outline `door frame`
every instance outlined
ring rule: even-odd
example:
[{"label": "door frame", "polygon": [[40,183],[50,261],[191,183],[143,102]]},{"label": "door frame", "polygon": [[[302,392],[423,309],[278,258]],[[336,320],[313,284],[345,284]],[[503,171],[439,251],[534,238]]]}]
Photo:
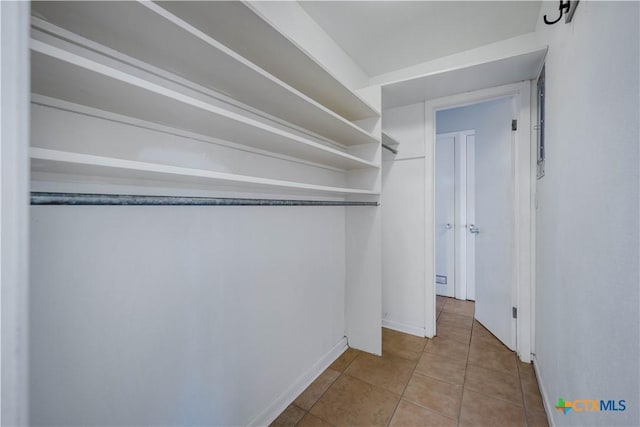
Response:
[{"label": "door frame", "polygon": [[30,38],[30,2],[0,2],[0,92],[1,96],[0,119],[0,278],[1,285],[0,300],[0,322],[2,333],[0,345],[0,425],[24,426],[29,425],[28,354],[28,277],[29,194],[30,70],[29,42]]},{"label": "door frame", "polygon": [[532,322],[531,299],[533,279],[532,275],[534,226],[533,220],[535,175],[536,171],[535,158],[532,154],[532,134],[530,96],[530,80],[521,82],[429,100],[425,101],[425,211],[426,215],[425,240],[425,253],[427,254],[425,262],[425,332],[427,337],[433,337],[436,332],[435,271],[435,169],[436,114],[438,110],[460,107],[500,98],[512,97],[516,113],[518,128],[514,135],[514,250],[514,281],[513,304],[517,307],[516,338],[516,351],[520,359],[528,364],[531,360],[532,336],[531,332]]}]

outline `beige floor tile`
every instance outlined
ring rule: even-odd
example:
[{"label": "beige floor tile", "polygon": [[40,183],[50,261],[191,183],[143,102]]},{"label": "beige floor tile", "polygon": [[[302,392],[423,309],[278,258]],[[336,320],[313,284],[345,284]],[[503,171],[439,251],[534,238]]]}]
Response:
[{"label": "beige floor tile", "polygon": [[333,425],[311,414],[307,413],[297,425],[296,427],[332,427]]},{"label": "beige floor tile", "polygon": [[416,367],[416,372],[450,383],[455,384],[462,385],[465,379],[466,361],[462,360],[458,360],[443,356],[434,353],[424,352]]},{"label": "beige floor tile", "polygon": [[425,352],[433,353],[442,356],[457,360],[465,360],[466,362],[469,346],[453,340],[435,337],[429,341],[425,348]]},{"label": "beige floor tile", "polygon": [[522,393],[519,379],[517,375],[492,370],[472,365],[468,365],[464,385],[466,390],[467,389],[490,396],[503,399],[509,401],[515,405],[522,406]]},{"label": "beige floor tile", "polygon": [[506,426],[526,426],[524,410],[521,406],[516,406],[509,402],[471,391],[465,388],[460,415],[460,425],[485,427]]},{"label": "beige floor tile", "polygon": [[[320,426],[365,425],[422,426],[426,425],[451,426],[501,426],[524,425],[528,422],[530,427],[547,427],[548,423],[532,365],[519,362],[515,354],[502,345],[487,329],[469,316],[443,309],[437,324],[438,336],[431,340],[424,339],[384,328],[382,332],[383,340],[383,358],[350,349],[342,355],[296,399],[295,404],[288,407],[272,425],[277,426]],[[438,300],[443,308],[450,302],[445,298]]]},{"label": "beige floor tile", "polygon": [[292,427],[296,425],[302,418],[306,412],[303,410],[293,405],[291,405],[281,413],[278,417],[270,426],[273,427]]},{"label": "beige floor tile", "polygon": [[472,326],[473,326],[474,331],[480,334],[492,335],[492,333],[482,325],[482,323],[477,320],[474,319]]},{"label": "beige floor tile", "polygon": [[501,341],[494,337],[484,337],[472,334],[470,344],[471,346],[476,347],[482,350],[497,352],[511,353],[512,351],[501,342]]},{"label": "beige floor tile", "polygon": [[333,362],[330,368],[338,371],[343,372],[356,357],[360,354],[359,350],[348,348],[340,357]]},{"label": "beige floor tile", "polygon": [[417,362],[386,353],[381,357],[363,353],[345,370],[345,374],[350,375],[374,385],[382,387],[396,394],[400,395],[406,386]]},{"label": "beige floor tile", "polygon": [[294,402],[295,405],[307,411],[311,408],[330,386],[340,375],[340,372],[330,368],[328,368],[317,378],[313,382],[304,392],[300,394]]},{"label": "beige floor tile", "polygon": [[403,397],[407,400],[443,415],[452,418],[456,418],[459,410],[462,394],[462,386],[447,383],[418,373],[414,373],[407,387]]},{"label": "beige floor tile", "polygon": [[[441,330],[449,330],[454,331],[458,333],[463,333],[469,337],[471,336],[472,328],[466,326],[462,326],[453,322],[444,320],[437,322],[436,331],[437,333]],[[447,314],[444,311],[443,314]]]},{"label": "beige floor tile", "polygon": [[540,391],[537,382],[535,378],[521,378],[522,390],[525,404],[525,408],[529,411],[544,411],[544,407]]},{"label": "beige floor tile", "polygon": [[335,381],[329,389],[313,407],[310,413],[334,425],[386,426],[400,397],[380,387],[374,386],[356,378],[347,375],[343,375]]},{"label": "beige floor tile", "polygon": [[401,400],[397,408],[391,421],[390,426],[401,427],[405,426],[408,427],[455,427],[457,422],[453,419],[445,417],[435,412],[426,409],[411,403],[404,400]]},{"label": "beige floor tile", "polygon": [[537,410],[538,411],[526,411],[526,416],[528,423],[528,427],[548,427],[548,422],[547,417],[545,411],[541,411]]},{"label": "beige floor tile", "polygon": [[466,345],[469,345],[471,337],[471,330],[463,327],[452,326],[449,324],[446,323],[437,325],[436,334],[438,337],[455,341],[462,343]]},{"label": "beige floor tile", "polygon": [[526,363],[519,361],[518,360],[517,366],[518,364],[518,369],[520,377],[523,381],[528,380],[535,380],[536,378],[535,372],[532,363]]},{"label": "beige floor tile", "polygon": [[382,346],[383,352],[390,353],[409,360],[418,360],[427,342],[426,338],[419,337],[412,335],[403,333],[386,328],[382,328]]},{"label": "beige floor tile", "polygon": [[517,376],[518,374],[517,370],[516,357],[515,353],[511,352],[504,352],[488,351],[472,345],[469,351],[469,355],[468,364],[498,371],[511,373],[512,375]]},{"label": "beige floor tile", "polygon": [[463,328],[467,329],[471,329],[473,324],[473,317],[465,316],[448,312],[444,308],[441,314],[438,319],[438,324],[444,324]]},{"label": "beige floor tile", "polygon": [[443,310],[448,313],[458,314],[460,315],[472,317],[474,316],[474,308],[475,304],[471,301],[466,301],[454,299],[449,299]]}]

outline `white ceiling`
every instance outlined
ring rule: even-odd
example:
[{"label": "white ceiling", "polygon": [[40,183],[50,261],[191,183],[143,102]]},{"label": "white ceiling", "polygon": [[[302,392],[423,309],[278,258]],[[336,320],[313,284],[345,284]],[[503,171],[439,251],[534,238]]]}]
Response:
[{"label": "white ceiling", "polygon": [[371,77],[427,61],[478,47],[483,45],[534,31],[541,1],[299,1],[302,7],[351,57]]}]

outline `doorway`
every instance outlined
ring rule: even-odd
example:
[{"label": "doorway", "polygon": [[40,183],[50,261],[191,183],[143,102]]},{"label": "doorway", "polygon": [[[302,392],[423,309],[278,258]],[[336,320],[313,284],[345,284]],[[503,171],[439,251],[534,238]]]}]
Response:
[{"label": "doorway", "polygon": [[[475,317],[506,345],[517,352],[522,361],[530,362],[531,334],[530,311],[532,199],[531,160],[530,121],[530,83],[524,82],[431,100],[425,102],[426,169],[433,171],[426,176],[427,189],[426,212],[432,212],[432,217],[427,216],[427,231],[426,306],[429,311],[425,320],[426,336],[433,336],[436,332],[436,280],[437,258],[436,245],[438,232],[436,179],[437,135],[475,129],[475,189],[487,188],[486,183],[492,181],[504,186],[495,193],[502,196],[508,195],[508,208],[500,210],[508,214],[487,214],[495,202],[490,194],[476,194],[475,221],[478,233],[475,237],[476,253],[475,278]],[[499,127],[509,135],[508,143],[511,151],[500,154],[499,169],[488,167],[487,158],[496,157],[496,153],[484,146],[480,152],[479,127],[472,124],[461,125],[455,129],[437,125],[438,117],[461,107],[469,108],[488,102],[505,102],[508,106],[509,116],[498,121],[486,120],[481,125]],[[506,236],[499,247],[491,243],[492,238],[499,235]],[[488,264],[486,257],[494,257],[494,262]],[[454,288],[453,295],[458,298],[462,297]],[[482,163],[484,172],[478,169]],[[496,265],[495,259],[503,259]],[[505,267],[496,270],[495,265]]]},{"label": "doorway", "polygon": [[[436,115],[436,293],[461,300],[476,299],[475,318],[479,321],[510,349],[515,349],[515,321],[510,312],[514,295],[513,282],[514,266],[512,253],[513,241],[513,177],[512,144],[513,138],[512,121],[515,117],[513,97],[503,97],[497,99],[460,107],[441,109]],[[466,294],[469,287],[473,298]]]}]

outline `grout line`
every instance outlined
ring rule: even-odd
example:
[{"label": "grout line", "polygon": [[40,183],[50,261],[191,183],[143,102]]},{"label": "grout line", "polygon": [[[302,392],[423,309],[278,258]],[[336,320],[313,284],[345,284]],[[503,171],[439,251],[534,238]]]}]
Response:
[{"label": "grout line", "polygon": [[[446,415],[434,409],[428,407],[420,403],[413,400],[408,400],[407,398],[406,402],[409,404],[416,406],[421,409],[428,412],[436,415],[443,418],[453,421],[457,423],[457,419],[450,417],[452,416]],[[418,372],[415,374],[422,376],[424,376],[428,378],[432,378],[434,377],[429,377]],[[442,380],[435,379],[435,380],[440,381]]]},{"label": "grout line", "polygon": [[462,409],[463,401],[465,390],[466,379],[469,365],[470,347],[474,331],[475,325],[475,319],[473,318],[472,326],[467,353],[467,358],[465,368],[465,372],[462,387],[462,392],[459,410],[457,418],[457,425],[460,426],[460,420]]},{"label": "grout line", "polygon": [[[440,378],[421,372],[417,371],[413,374],[421,376],[440,382],[448,384],[454,386],[458,386],[462,387],[464,385],[459,383],[450,382],[450,380]],[[427,354],[434,356],[441,356],[437,354],[425,352]],[[423,405],[417,404],[418,406],[422,406]],[[446,416],[450,419],[452,417]],[[466,366],[465,364],[465,368],[466,370]],[[428,409],[430,408],[425,408]]]},{"label": "grout line", "polygon": [[[360,356],[360,351],[345,367],[340,373],[338,377],[330,384],[309,409],[306,413],[314,416],[324,421],[333,426],[333,424],[327,420],[317,415],[311,413],[311,409],[316,406],[316,405],[329,390],[343,375],[348,375],[344,373],[350,365]],[[296,424],[297,426],[302,419]],[[327,369],[330,369],[330,365],[329,367]],[[326,370],[322,372],[326,372]]]},{"label": "grout line", "polygon": [[415,373],[415,371],[426,346],[428,343],[429,339],[425,337],[425,345],[422,349],[413,369],[405,386],[399,396],[399,398],[396,404],[386,425],[388,427],[396,413],[398,406],[404,395],[409,384]]},{"label": "grout line", "polygon": [[528,427],[529,425],[528,416],[528,411],[525,400],[524,395],[524,388],[522,383],[522,379],[520,373],[520,366],[518,360],[517,363],[518,378],[520,386],[522,401],[523,410],[525,418],[525,423]]}]

